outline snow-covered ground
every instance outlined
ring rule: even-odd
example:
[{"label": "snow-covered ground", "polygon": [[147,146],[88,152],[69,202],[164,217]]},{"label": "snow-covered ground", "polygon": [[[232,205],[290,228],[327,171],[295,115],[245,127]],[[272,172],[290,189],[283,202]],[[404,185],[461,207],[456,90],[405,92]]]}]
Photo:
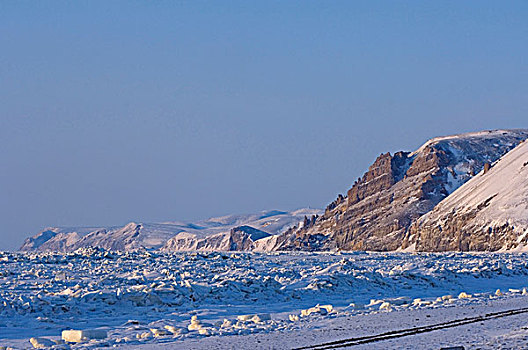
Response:
[{"label": "snow-covered ground", "polygon": [[[481,254],[459,253],[428,254],[384,253],[197,253],[110,252],[91,249],[81,249],[70,254],[36,253],[0,253],[0,345],[23,349],[32,347],[30,337],[59,340],[64,329],[103,330],[107,333],[106,339],[57,345],[62,348],[99,348],[109,346],[137,349],[170,348],[293,348],[435,324],[507,310],[528,308],[528,293],[522,289],[528,286],[528,254]],[[356,348],[438,348],[449,345],[463,345],[467,348],[500,348],[501,344],[526,344],[528,333],[525,329],[527,312],[498,318],[483,319],[469,324],[360,345]]]}]

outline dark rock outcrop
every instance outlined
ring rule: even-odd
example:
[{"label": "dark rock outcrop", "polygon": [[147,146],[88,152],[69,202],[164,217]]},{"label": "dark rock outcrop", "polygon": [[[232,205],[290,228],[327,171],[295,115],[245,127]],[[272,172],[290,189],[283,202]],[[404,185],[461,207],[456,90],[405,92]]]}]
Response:
[{"label": "dark rock outcrop", "polygon": [[271,236],[266,232],[259,230],[249,226],[241,226],[232,229],[229,236],[229,251],[252,251],[255,247],[254,243],[258,240]]}]

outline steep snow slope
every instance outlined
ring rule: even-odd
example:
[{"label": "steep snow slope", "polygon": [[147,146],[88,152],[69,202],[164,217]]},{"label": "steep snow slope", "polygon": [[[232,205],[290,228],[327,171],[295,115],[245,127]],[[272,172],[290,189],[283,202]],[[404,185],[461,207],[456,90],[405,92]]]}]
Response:
[{"label": "steep snow slope", "polygon": [[481,172],[436,206],[434,210],[422,217],[411,230],[408,245],[415,244],[417,250],[443,251],[448,250],[509,250],[513,249],[526,250],[528,235],[528,142],[525,141],[498,161],[486,172]]},{"label": "steep snow slope", "polygon": [[[58,251],[63,252],[72,251],[82,247],[98,247],[115,250],[156,249],[163,247],[172,238],[179,234],[192,238],[192,242],[180,247],[174,244],[164,248],[172,250],[188,250],[199,240],[203,240],[209,237],[217,241],[227,240],[228,246],[230,237],[235,237],[239,239],[233,247],[243,246],[250,247],[250,243],[241,232],[245,232],[253,242],[266,237],[281,233],[290,227],[298,224],[307,216],[315,215],[321,213],[318,209],[305,208],[289,212],[273,210],[254,214],[225,216],[207,219],[193,223],[177,222],[149,223],[138,223],[132,222],[122,227],[74,228],[48,228],[25,241],[20,250],[25,251]],[[242,226],[249,226],[249,228],[233,230]],[[255,235],[252,229],[261,233]]]},{"label": "steep snow slope", "polygon": [[401,247],[410,226],[420,217],[431,210],[443,199],[481,170],[486,163],[492,163],[528,137],[528,130],[494,130],[434,138],[412,153],[406,152],[389,153],[380,155],[362,178],[358,179],[345,196],[339,195],[335,201],[328,205],[324,214],[312,223],[296,229],[292,229],[274,239],[273,250],[370,250],[391,251]]}]

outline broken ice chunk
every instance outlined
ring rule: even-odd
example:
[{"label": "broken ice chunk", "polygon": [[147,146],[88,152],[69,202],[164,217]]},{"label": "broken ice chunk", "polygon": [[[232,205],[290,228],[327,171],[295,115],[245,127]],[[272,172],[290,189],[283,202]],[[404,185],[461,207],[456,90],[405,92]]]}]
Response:
[{"label": "broken ice chunk", "polygon": [[42,349],[50,347],[54,345],[56,345],[56,343],[48,339],[44,338],[37,338],[33,337],[29,340],[35,349]]},{"label": "broken ice chunk", "polygon": [[384,310],[391,311],[391,304],[388,302],[384,302],[380,305],[379,310]]},{"label": "broken ice chunk", "polygon": [[298,315],[290,314],[289,316],[289,320],[292,322],[294,322],[299,321],[299,317]]},{"label": "broken ice chunk", "polygon": [[[426,301],[421,299],[422,298],[417,298],[413,300],[413,305],[416,306],[426,306],[432,304],[430,301]],[[441,297],[440,299],[439,297],[440,301],[442,301]]]},{"label": "broken ice chunk", "polygon": [[254,323],[263,323],[263,322],[271,320],[271,315],[269,314],[256,314],[258,315],[254,315],[251,319]]},{"label": "broken ice chunk", "polygon": [[237,318],[239,321],[250,321],[253,317],[253,315],[241,315],[237,316]]},{"label": "broken ice chunk", "polygon": [[470,298],[473,296],[464,292],[461,292],[458,296],[459,299]]},{"label": "broken ice chunk", "polygon": [[359,309],[363,309],[365,306],[364,304],[358,303],[350,303],[347,308]]},{"label": "broken ice chunk", "polygon": [[232,327],[232,322],[229,320],[224,318],[224,319],[221,325],[222,328],[227,328]]},{"label": "broken ice chunk", "polygon": [[140,339],[144,339],[149,338],[151,337],[151,333],[149,332],[143,332],[142,334],[138,333],[136,336],[136,338]]},{"label": "broken ice chunk", "polygon": [[96,339],[104,339],[108,336],[105,330],[91,329],[93,330],[66,330],[62,331],[62,339],[67,342],[81,342]]},{"label": "broken ice chunk", "polygon": [[322,309],[325,309],[328,313],[332,313],[334,310],[333,306],[329,304],[327,305],[316,305],[318,306]]},{"label": "broken ice chunk", "polygon": [[326,308],[323,308],[318,305],[309,309],[301,310],[301,316],[304,317],[308,316],[312,314],[318,313],[322,315],[324,315],[328,314],[328,312]]},{"label": "broken ice chunk", "polygon": [[191,322],[189,326],[187,328],[189,331],[196,330],[200,331],[203,327],[212,327],[213,325],[207,323],[203,323],[200,321],[198,319],[196,315],[193,315],[191,318]]},{"label": "broken ice chunk", "polygon": [[175,327],[173,326],[167,325],[163,327],[174,335],[176,336],[178,335],[187,333],[189,331],[185,328]]},{"label": "broken ice chunk", "polygon": [[370,307],[374,306],[378,304],[381,304],[385,301],[381,300],[371,299],[369,304],[366,305],[366,307]]},{"label": "broken ice chunk", "polygon": [[198,329],[199,334],[202,335],[208,336],[210,335],[210,331],[206,328],[202,328]]},{"label": "broken ice chunk", "polygon": [[170,332],[168,330],[164,329],[151,328],[150,330],[154,336],[155,337],[165,336],[170,335]]}]

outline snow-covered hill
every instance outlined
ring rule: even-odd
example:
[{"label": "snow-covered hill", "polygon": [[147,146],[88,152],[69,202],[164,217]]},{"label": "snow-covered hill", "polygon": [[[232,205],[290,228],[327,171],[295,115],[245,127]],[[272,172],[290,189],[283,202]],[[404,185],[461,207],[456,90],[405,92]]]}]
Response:
[{"label": "snow-covered hill", "polygon": [[522,141],[528,138],[528,130],[491,130],[436,138],[430,140],[414,152],[398,152],[393,155],[389,153],[380,155],[363,176],[354,183],[345,196],[340,195],[335,201],[327,206],[325,213],[314,222],[299,229],[289,231],[275,239],[274,250],[373,250],[390,251],[401,248],[410,227],[417,219],[431,210],[442,200],[480,171],[488,163],[492,163],[514,148]]},{"label": "snow-covered hill", "polygon": [[406,245],[413,246],[419,250],[436,251],[459,250],[465,251],[470,250],[528,250],[528,141],[525,141],[504,156],[488,169],[482,171],[439,204],[429,213],[420,219],[412,229]]},{"label": "snow-covered hill", "polygon": [[[234,250],[248,250],[252,245],[247,239],[257,241],[271,235],[276,235],[303,221],[305,216],[310,216],[322,213],[319,209],[304,208],[290,212],[273,210],[254,214],[225,216],[212,218],[192,223],[178,222],[148,223],[138,223],[132,222],[120,227],[60,228],[55,227],[49,228],[27,239],[19,250],[26,251],[51,251],[68,252],[84,247],[97,247],[115,250],[156,249],[162,248],[173,251],[190,250],[194,247],[200,250],[231,250],[223,248],[230,247],[239,248]],[[170,241],[173,243],[166,244],[175,236],[187,238],[185,242]],[[226,239],[227,245],[207,243],[204,247],[200,242],[221,242]],[[230,242],[236,245],[230,245],[229,241],[234,236],[241,242]],[[255,235],[256,231],[264,233]],[[248,249],[240,249],[244,246]]]}]

